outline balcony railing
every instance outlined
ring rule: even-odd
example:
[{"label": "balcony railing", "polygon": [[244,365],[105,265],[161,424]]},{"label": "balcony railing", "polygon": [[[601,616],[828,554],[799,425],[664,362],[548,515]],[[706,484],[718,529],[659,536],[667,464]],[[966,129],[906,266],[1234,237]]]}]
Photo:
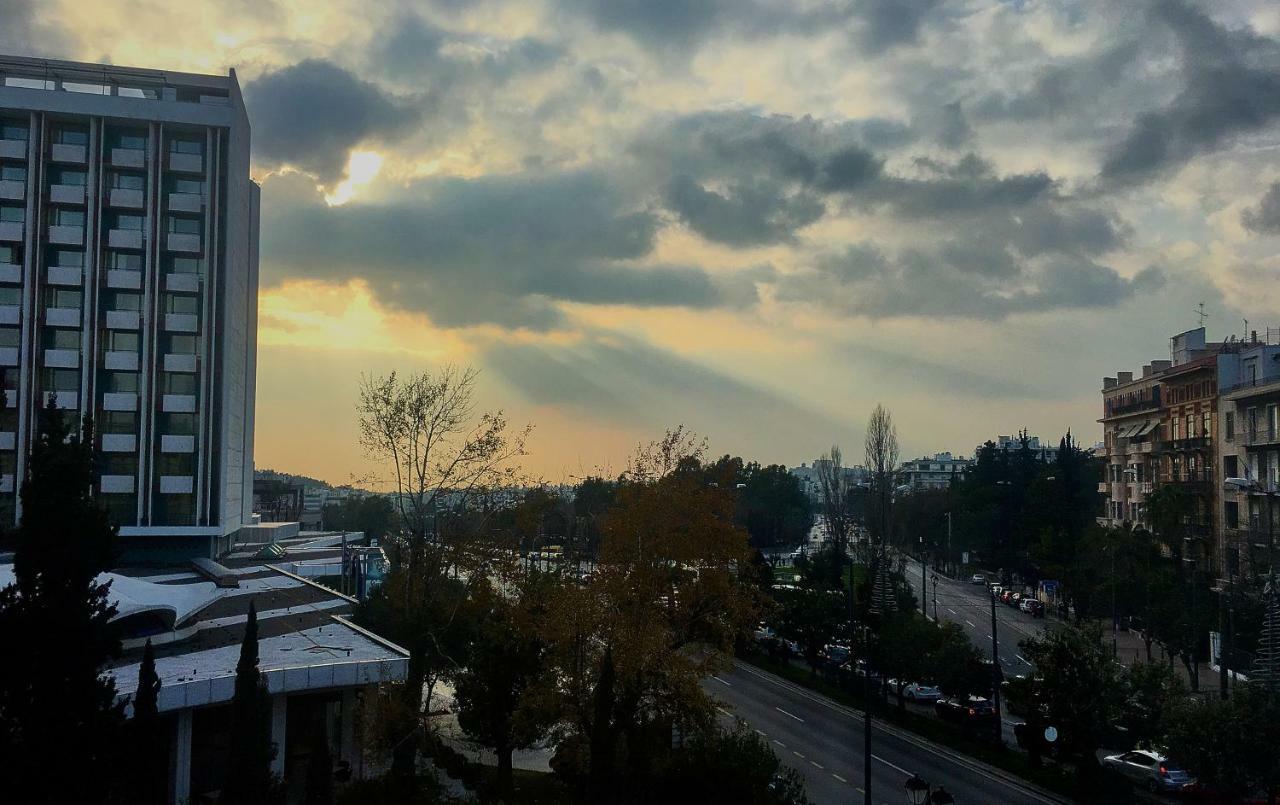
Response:
[{"label": "balcony railing", "polygon": [[1159,410],[1161,402],[1157,393],[1154,397],[1123,404],[1106,404],[1105,408],[1106,416],[1117,416],[1146,411]]},{"label": "balcony railing", "polygon": [[1201,436],[1189,438],[1175,439],[1164,440],[1156,444],[1156,449],[1162,452],[1167,451],[1206,450],[1211,448],[1212,444],[1211,438],[1207,436]]},{"label": "balcony railing", "polygon": [[1242,440],[1244,445],[1248,446],[1271,445],[1280,443],[1280,429],[1266,425],[1262,425],[1251,429],[1245,429],[1242,434]]},{"label": "balcony railing", "polygon": [[1162,483],[1187,487],[1203,487],[1213,483],[1214,475],[1211,470],[1206,469],[1194,472],[1184,471],[1175,474],[1171,473],[1162,478]]}]

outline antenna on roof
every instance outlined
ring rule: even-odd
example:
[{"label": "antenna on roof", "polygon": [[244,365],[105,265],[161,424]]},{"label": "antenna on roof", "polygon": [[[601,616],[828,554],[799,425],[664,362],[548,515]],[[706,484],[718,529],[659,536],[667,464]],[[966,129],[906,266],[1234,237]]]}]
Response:
[{"label": "antenna on roof", "polygon": [[1209,314],[1205,313],[1205,302],[1202,301],[1198,304],[1196,312],[1199,318],[1199,326],[1203,327],[1207,318],[1209,318]]},{"label": "antenna on roof", "polygon": [[1242,341],[1248,342],[1249,322],[1247,318],[1243,318],[1244,328],[1244,334],[1242,337]]}]

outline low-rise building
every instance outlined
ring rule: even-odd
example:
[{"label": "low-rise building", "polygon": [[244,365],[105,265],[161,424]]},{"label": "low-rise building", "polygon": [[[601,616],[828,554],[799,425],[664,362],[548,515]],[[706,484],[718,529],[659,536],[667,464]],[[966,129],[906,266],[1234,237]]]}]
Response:
[{"label": "low-rise building", "polygon": [[957,477],[974,462],[962,456],[954,456],[949,452],[940,452],[931,457],[927,456],[902,463],[900,473],[904,484],[910,486],[912,490],[935,489],[947,489],[953,479]]}]

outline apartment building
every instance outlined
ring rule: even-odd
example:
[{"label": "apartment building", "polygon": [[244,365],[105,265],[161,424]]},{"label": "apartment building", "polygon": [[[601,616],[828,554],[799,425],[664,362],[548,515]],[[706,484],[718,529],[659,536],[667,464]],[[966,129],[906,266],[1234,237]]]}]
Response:
[{"label": "apartment building", "polygon": [[1105,510],[1099,520],[1104,524],[1114,526],[1128,521],[1137,524],[1147,524],[1145,496],[1151,492],[1159,471],[1159,460],[1155,451],[1162,415],[1160,376],[1171,367],[1171,361],[1159,360],[1143,366],[1138,378],[1131,372],[1118,372],[1116,376],[1103,379],[1103,415],[1101,419],[1104,435],[1101,453],[1106,462],[1106,479],[1099,484],[1099,491],[1106,496]]},{"label": "apartment building", "polygon": [[947,489],[954,477],[958,478],[973,461],[962,456],[954,456],[949,452],[943,452],[902,463],[900,473],[904,483],[910,486],[912,490],[929,489]]},{"label": "apartment building", "polygon": [[259,194],[249,175],[250,127],[235,74],[213,76],[0,56],[0,369],[7,406],[0,415],[0,518],[11,524],[21,513],[16,491],[37,423],[37,411],[50,397],[70,413],[94,417],[104,465],[97,492],[121,527],[127,549],[145,543],[177,552],[216,555],[226,551],[240,526],[251,519]]},{"label": "apartment building", "polygon": [[1218,363],[1219,420],[1218,463],[1220,475],[1224,482],[1221,487],[1222,502],[1217,513],[1219,533],[1223,535],[1220,553],[1224,573],[1229,576],[1249,575],[1258,569],[1265,569],[1268,540],[1276,533],[1280,533],[1280,507],[1274,497],[1268,500],[1268,493],[1280,492],[1280,331],[1272,330],[1263,342],[1255,335],[1237,353],[1220,355]]},{"label": "apartment building", "polygon": [[[1045,463],[1052,463],[1056,461],[1058,452],[1058,444],[1042,443],[1039,436],[1028,436],[1028,447],[1037,459]],[[1013,452],[1021,450],[1021,441],[1019,435],[1000,435],[992,442],[998,451]],[[985,445],[977,445],[974,452],[975,457]]]}]

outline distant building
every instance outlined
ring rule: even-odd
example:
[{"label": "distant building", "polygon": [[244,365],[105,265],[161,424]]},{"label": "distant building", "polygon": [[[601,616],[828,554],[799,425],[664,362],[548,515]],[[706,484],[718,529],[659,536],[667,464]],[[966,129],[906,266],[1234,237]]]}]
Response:
[{"label": "distant building", "polygon": [[972,465],[973,461],[962,456],[954,456],[949,452],[944,452],[902,463],[900,472],[903,482],[914,490],[929,489],[947,489],[953,478],[957,478],[968,467]]},{"label": "distant building", "polygon": [[[1056,462],[1058,451],[1058,445],[1042,444],[1039,436],[1029,436],[1029,448],[1038,459],[1046,463]],[[1000,435],[992,442],[999,451],[1014,452],[1021,449],[1020,436]],[[975,449],[975,456],[980,452],[985,445],[978,445]]]},{"label": "distant building", "polygon": [[[788,470],[790,474],[797,478],[800,482],[802,490],[813,500],[818,501],[822,498],[822,492],[820,479],[822,471],[829,465],[829,459],[821,458],[815,460],[810,464],[803,463],[798,467],[793,467]],[[857,466],[842,468],[846,478],[851,485],[865,484],[868,480],[868,471],[863,467]]]}]

